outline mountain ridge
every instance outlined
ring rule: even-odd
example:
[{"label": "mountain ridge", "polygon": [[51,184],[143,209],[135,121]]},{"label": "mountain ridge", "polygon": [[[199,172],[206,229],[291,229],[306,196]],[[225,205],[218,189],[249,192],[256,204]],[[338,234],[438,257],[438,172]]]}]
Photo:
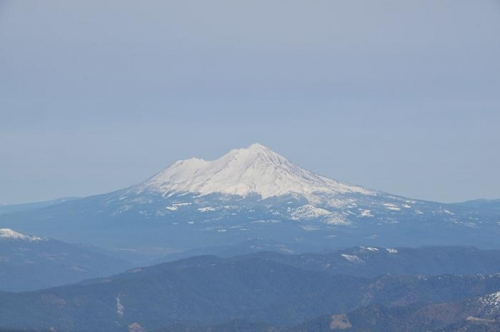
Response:
[{"label": "mountain ridge", "polygon": [[[136,268],[116,275],[34,292],[14,293],[0,292],[0,326],[29,330],[55,329],[65,331],[128,331],[131,325],[150,331],[161,330],[165,327],[178,324],[190,326],[221,324],[229,321],[245,319],[252,323],[268,322],[272,325],[287,328],[323,315],[340,314],[372,305],[385,306],[391,310],[428,303],[435,304],[451,301],[469,301],[468,298],[479,296],[481,311],[499,303],[497,293],[500,286],[500,275],[452,275],[448,274],[426,275],[398,275],[386,274],[372,278],[341,275],[342,271],[322,269],[329,260],[319,259],[312,260],[317,255],[311,254],[306,257],[295,256],[281,257],[292,261],[266,259],[266,255],[248,255],[225,258],[210,256],[200,256],[143,268]],[[424,259],[419,266],[426,267],[430,257],[424,253],[414,257],[417,261]],[[448,249],[440,249],[432,255],[431,262]],[[367,255],[380,255],[381,251],[368,250]],[[496,251],[491,257],[499,264],[500,257]],[[396,264],[405,270],[405,261]],[[445,267],[441,272],[454,272]],[[313,269],[309,268],[311,262],[317,266]],[[466,261],[475,261],[473,256]],[[472,268],[471,273],[479,271]],[[346,260],[348,264],[357,264]]]}]

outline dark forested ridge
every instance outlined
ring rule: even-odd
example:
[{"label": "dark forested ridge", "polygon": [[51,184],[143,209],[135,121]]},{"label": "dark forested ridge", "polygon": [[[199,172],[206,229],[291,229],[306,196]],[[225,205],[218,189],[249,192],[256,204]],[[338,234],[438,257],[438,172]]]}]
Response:
[{"label": "dark forested ridge", "polygon": [[[148,267],[137,268],[115,276],[85,281],[81,283],[33,292],[19,293],[0,293],[0,327],[11,329],[73,331],[219,331],[241,330],[268,331],[315,329],[335,315],[346,315],[352,328],[380,331],[403,323],[394,319],[394,315],[411,325],[419,319],[427,319],[425,315],[412,314],[415,310],[449,308],[461,311],[460,301],[468,301],[470,308],[475,304],[471,299],[500,291],[500,274],[487,273],[490,269],[499,271],[494,259],[499,254],[494,251],[483,251],[472,248],[452,248],[392,249],[384,253],[382,248],[366,248],[362,247],[324,254],[285,255],[266,252],[227,258],[200,256]],[[494,320],[483,311],[464,311],[455,315],[457,319],[428,327],[443,328],[450,324],[459,324],[463,315],[476,314],[476,318]],[[469,274],[455,274],[462,269],[458,264],[440,264],[447,257],[461,257],[463,265],[470,263]],[[376,325],[367,327],[363,317],[370,321],[377,316]],[[453,303],[453,307],[437,306],[438,303]],[[404,259],[396,260],[391,255],[402,255]],[[483,264],[471,263],[479,258],[483,259]],[[408,269],[411,273],[401,274]]]}]

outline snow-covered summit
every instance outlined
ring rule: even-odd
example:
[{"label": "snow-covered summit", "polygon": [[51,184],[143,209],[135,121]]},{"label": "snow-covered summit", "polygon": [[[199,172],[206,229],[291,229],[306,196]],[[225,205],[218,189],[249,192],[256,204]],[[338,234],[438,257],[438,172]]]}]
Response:
[{"label": "snow-covered summit", "polygon": [[207,161],[196,158],[178,161],[166,169],[140,185],[139,191],[152,190],[166,195],[184,192],[194,193],[202,195],[217,193],[244,196],[251,194],[257,194],[264,198],[294,194],[309,198],[317,194],[333,195],[350,193],[371,194],[375,193],[361,187],[344,184],[306,170],[292,163],[282,156],[259,144],[253,144],[247,148],[233,150],[215,161]]},{"label": "snow-covered summit", "polygon": [[40,237],[22,234],[8,228],[1,228],[0,231],[0,239],[22,240],[32,242],[37,241],[42,241],[46,239]]}]

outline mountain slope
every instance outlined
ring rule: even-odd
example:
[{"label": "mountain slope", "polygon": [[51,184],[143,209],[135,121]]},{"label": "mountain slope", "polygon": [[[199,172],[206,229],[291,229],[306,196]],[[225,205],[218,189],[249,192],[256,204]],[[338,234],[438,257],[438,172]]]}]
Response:
[{"label": "mountain slope", "polygon": [[[347,291],[359,288],[361,282],[354,278],[334,277],[324,274],[306,271],[256,258],[248,258],[233,260],[221,260],[214,257],[200,257],[183,261],[146,268],[132,270],[125,274],[77,285],[61,287],[45,291],[15,294],[0,294],[0,321],[4,327],[34,329],[50,329],[76,331],[119,331],[134,323],[148,329],[158,328],[172,324],[181,323],[196,324],[200,323],[217,324],[241,316],[270,318],[266,308],[284,303],[289,303],[301,307],[300,303],[309,297],[318,299],[318,305],[313,305],[297,313],[297,319],[314,315],[324,301],[328,301],[335,310],[345,310],[352,307],[355,302],[354,296],[349,300]],[[346,300],[338,303],[327,298],[327,294],[337,294]],[[299,310],[291,307],[285,310]],[[286,316],[276,320],[290,318]]]},{"label": "mountain slope", "polygon": [[62,242],[37,236],[27,235],[19,233],[10,229],[0,229],[0,290],[9,291],[21,291],[41,289],[77,282],[85,279],[98,277],[123,271],[130,267],[129,263],[116,258]]},{"label": "mountain slope", "polygon": [[334,275],[324,272],[312,271],[263,259],[254,255],[222,259],[211,256],[197,257],[145,268],[137,268],[115,276],[35,292],[17,293],[0,293],[0,328],[48,330],[52,328],[65,331],[128,331],[130,327],[147,330],[162,329],[169,326],[217,325],[232,321],[244,320],[250,323],[269,322],[269,326],[292,326],[319,316],[347,312],[377,303],[389,308],[404,307],[414,304],[448,302],[495,292],[500,288],[500,275],[482,275],[460,276],[447,275],[433,276],[406,276],[386,275],[371,279]]},{"label": "mountain slope", "polygon": [[20,212],[39,209],[44,207],[51,206],[77,199],[78,198],[72,197],[64,198],[54,200],[38,202],[20,204],[8,205],[0,205],[0,215]]},{"label": "mountain slope", "polygon": [[478,331],[491,332],[500,330],[500,292],[495,292],[489,294],[450,302],[436,303],[416,303],[406,306],[392,307],[376,304],[361,308],[346,314],[337,314],[320,317],[287,330],[288,332],[323,331],[344,331],[348,332],[363,331],[383,332],[388,331],[407,331],[411,332],[442,331],[454,332]]}]

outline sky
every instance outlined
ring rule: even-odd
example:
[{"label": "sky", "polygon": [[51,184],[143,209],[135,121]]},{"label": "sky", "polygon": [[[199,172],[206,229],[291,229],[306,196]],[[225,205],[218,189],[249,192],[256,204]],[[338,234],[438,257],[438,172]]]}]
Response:
[{"label": "sky", "polygon": [[86,196],[118,190],[143,181],[179,159],[196,157],[213,160],[233,149],[259,142],[311,171],[345,182],[412,198],[444,202],[454,202],[482,198],[500,198],[500,0],[457,0],[259,1],[48,1],[0,1],[0,204],[13,204],[74,196]]}]

